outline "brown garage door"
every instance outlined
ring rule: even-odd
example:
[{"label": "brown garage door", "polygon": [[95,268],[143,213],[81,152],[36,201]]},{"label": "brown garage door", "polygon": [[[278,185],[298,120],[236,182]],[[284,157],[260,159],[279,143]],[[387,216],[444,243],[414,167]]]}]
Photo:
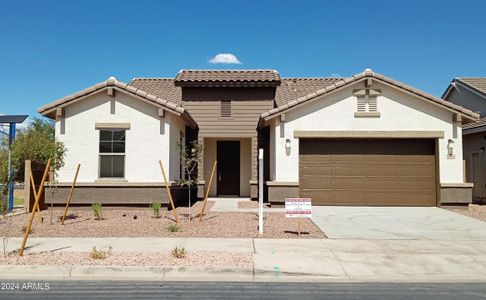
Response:
[{"label": "brown garage door", "polygon": [[436,206],[436,182],[435,141],[424,139],[408,139],[404,140],[384,139],[301,139],[299,160],[300,196],[312,198],[313,205],[381,205]]}]

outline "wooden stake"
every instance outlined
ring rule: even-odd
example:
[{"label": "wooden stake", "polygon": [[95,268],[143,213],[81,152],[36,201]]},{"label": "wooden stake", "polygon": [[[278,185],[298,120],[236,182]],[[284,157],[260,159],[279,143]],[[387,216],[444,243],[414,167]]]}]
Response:
[{"label": "wooden stake", "polygon": [[61,224],[62,225],[64,225],[65,217],[66,219],[68,209],[72,196],[74,190],[78,175],[80,167],[80,164],[78,164],[77,167],[74,179],[69,193],[62,219]]},{"label": "wooden stake", "polygon": [[204,199],[199,221],[201,222],[202,221],[209,194],[212,183],[213,178],[215,171],[217,163],[217,161],[215,161],[213,165],[213,166],[209,182],[205,197]]},{"label": "wooden stake", "polygon": [[161,160],[159,160],[159,164],[162,172],[169,198],[172,208],[176,222],[177,223],[179,223],[179,220],[176,208],[175,207],[171,193],[168,181],[167,180],[164,168]]},{"label": "wooden stake", "polygon": [[44,187],[45,182],[48,175],[51,163],[51,159],[49,159],[46,166],[41,182],[39,189],[35,198],[35,201],[33,209],[27,225],[26,228],[21,246],[19,253],[19,256],[23,256],[23,253],[32,224],[35,214],[37,208],[38,208],[40,197],[42,194]]},{"label": "wooden stake", "polygon": [[[33,175],[31,167],[29,171],[30,181],[33,189],[34,199],[37,198],[37,192]],[[41,214],[40,207],[41,206],[37,206],[37,211],[39,214],[39,220],[42,225],[43,222],[43,218]]]}]

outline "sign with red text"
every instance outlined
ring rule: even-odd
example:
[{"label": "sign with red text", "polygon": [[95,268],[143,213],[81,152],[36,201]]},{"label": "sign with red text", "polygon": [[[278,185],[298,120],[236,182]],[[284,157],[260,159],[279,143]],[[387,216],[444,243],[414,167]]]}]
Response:
[{"label": "sign with red text", "polygon": [[286,217],[289,218],[308,218],[312,217],[312,213],[311,198],[285,198],[285,205]]}]

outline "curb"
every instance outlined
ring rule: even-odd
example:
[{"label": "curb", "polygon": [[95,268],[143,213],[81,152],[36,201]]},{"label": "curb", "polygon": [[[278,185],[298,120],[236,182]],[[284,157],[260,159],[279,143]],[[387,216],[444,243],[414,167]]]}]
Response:
[{"label": "curb", "polygon": [[247,268],[224,268],[202,267],[181,267],[137,266],[93,266],[81,265],[65,266],[43,265],[0,265],[0,279],[32,279],[55,280],[128,280],[169,281],[253,281],[253,269]]},{"label": "curb", "polygon": [[482,283],[486,282],[486,277],[476,276],[457,277],[453,276],[427,276],[409,277],[405,276],[395,277],[373,277],[368,276],[352,278],[320,275],[303,273],[277,272],[254,270],[250,268],[230,268],[196,267],[120,266],[90,266],[82,265],[64,266],[42,265],[0,265],[0,280],[38,280],[47,281],[51,280],[62,281],[78,280],[83,281],[183,281],[206,282],[296,282],[357,283],[384,283],[405,282],[409,283],[470,282]]}]

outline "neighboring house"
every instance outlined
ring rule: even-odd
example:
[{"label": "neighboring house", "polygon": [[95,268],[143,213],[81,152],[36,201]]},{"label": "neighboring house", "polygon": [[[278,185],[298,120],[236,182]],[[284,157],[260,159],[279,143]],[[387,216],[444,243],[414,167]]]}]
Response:
[{"label": "neighboring house", "polygon": [[257,149],[264,148],[265,197],[272,203],[283,203],[286,197],[311,197],[314,205],[406,205],[434,206],[449,202],[471,202],[471,184],[463,183],[462,144],[462,126],[479,118],[478,114],[415,89],[367,69],[351,78],[282,78],[275,70],[191,70],[179,72],[175,78],[135,78],[127,85],[113,78],[40,108],[40,114],[56,120],[56,136],[68,149],[65,166],[59,171],[59,191],[53,202],[64,202],[76,165],[82,165],[73,202],[145,203],[166,198],[158,163],[161,159],[171,182],[177,181],[181,175],[177,142],[187,143],[196,139],[204,145],[204,162],[199,165],[197,195],[203,198],[214,161],[218,161],[216,180],[210,189],[210,196],[232,195],[256,198],[258,194]]},{"label": "neighboring house", "polygon": [[474,184],[473,191],[473,198],[479,202],[486,202],[486,155],[485,151],[486,143],[486,78],[462,78],[454,78],[442,96],[443,99],[480,113],[481,118],[476,122],[467,124],[463,126],[463,157],[466,163],[466,179]]}]

